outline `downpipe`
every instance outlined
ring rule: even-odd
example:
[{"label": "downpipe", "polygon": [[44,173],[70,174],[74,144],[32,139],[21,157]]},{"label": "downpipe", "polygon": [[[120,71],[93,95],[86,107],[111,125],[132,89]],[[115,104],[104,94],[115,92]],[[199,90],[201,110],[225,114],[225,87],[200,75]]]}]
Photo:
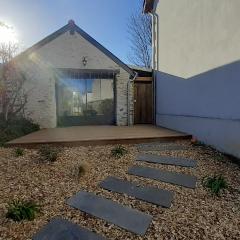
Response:
[{"label": "downpipe", "polygon": [[153,122],[155,126],[156,124],[156,71],[158,71],[158,65],[159,60],[158,55],[158,44],[156,43],[158,39],[158,15],[155,13],[151,13],[152,19],[152,59],[153,77],[153,86],[152,84],[153,90]]}]

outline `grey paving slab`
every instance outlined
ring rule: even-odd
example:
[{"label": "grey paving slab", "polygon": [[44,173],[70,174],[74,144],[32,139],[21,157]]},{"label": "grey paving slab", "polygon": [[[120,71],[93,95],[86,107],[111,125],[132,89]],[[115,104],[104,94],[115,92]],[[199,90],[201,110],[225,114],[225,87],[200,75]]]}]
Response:
[{"label": "grey paving slab", "polygon": [[152,220],[152,216],[146,214],[128,207],[126,207],[113,201],[107,199],[96,195],[92,193],[81,191],[67,201],[67,204],[82,211],[92,215],[99,218],[103,219],[120,227],[132,232],[140,235],[144,235],[146,231]]},{"label": "grey paving slab", "polygon": [[37,233],[33,238],[33,240],[105,240],[107,239],[103,237],[88,230],[68,221],[61,218],[56,218],[52,220]]},{"label": "grey paving slab", "polygon": [[159,181],[165,182],[190,188],[195,188],[196,186],[197,178],[194,176],[178,173],[171,172],[147,167],[133,166],[133,167],[129,169],[128,173],[134,175],[152,179]]},{"label": "grey paving slab", "polygon": [[136,185],[138,184],[133,183],[113,177],[108,177],[98,185],[103,188],[112,191],[129,195],[138,199],[155,204],[160,206],[167,207],[169,208],[173,199],[173,193],[169,191],[151,187],[145,187]]},{"label": "grey paving slab", "polygon": [[178,158],[173,157],[169,157],[156,155],[152,154],[138,154],[136,158],[137,161],[143,161],[151,163],[156,163],[160,164],[173,165],[187,167],[196,167],[197,165],[197,161],[193,160],[190,160],[185,158],[181,158],[177,157]]},{"label": "grey paving slab", "polygon": [[188,148],[190,147],[181,145],[175,144],[143,144],[138,146],[138,149],[142,151],[170,151],[185,150],[190,149]]}]

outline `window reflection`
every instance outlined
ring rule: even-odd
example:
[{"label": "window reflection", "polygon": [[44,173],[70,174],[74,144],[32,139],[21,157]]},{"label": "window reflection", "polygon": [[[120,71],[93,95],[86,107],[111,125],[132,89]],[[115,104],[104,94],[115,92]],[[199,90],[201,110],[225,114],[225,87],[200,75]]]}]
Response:
[{"label": "window reflection", "polygon": [[64,74],[59,77],[57,85],[57,105],[58,119],[59,125],[65,126],[76,125],[106,124],[114,124],[114,75],[105,73],[99,74],[80,74],[82,73],[77,74],[67,73],[69,74]]}]

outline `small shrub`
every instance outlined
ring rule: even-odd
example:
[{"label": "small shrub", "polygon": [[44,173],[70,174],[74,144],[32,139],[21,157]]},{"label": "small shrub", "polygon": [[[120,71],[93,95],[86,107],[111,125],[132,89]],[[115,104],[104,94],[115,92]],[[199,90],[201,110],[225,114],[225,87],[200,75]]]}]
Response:
[{"label": "small shrub", "polygon": [[34,123],[33,122],[32,120],[21,117],[10,118],[12,119],[5,121],[3,116],[1,114],[0,116],[0,146],[4,146],[6,142],[10,141],[19,137],[23,136],[32,132],[37,131],[40,129],[39,125]]},{"label": "small shrub", "polygon": [[203,186],[207,188],[209,188],[212,193],[213,194],[219,196],[221,190],[227,188],[227,183],[224,177],[220,175],[219,176],[207,177],[206,176],[203,180]]},{"label": "small shrub", "polygon": [[224,154],[218,151],[215,151],[214,154],[214,158],[218,161],[224,161],[225,159],[225,158]]},{"label": "small shrub", "polygon": [[20,148],[16,148],[15,151],[15,156],[18,157],[25,155],[24,154],[24,149]]},{"label": "small shrub", "polygon": [[51,162],[55,162],[56,161],[60,151],[57,148],[49,146],[50,145],[42,145],[44,146],[40,147],[39,152],[40,156],[43,161]]},{"label": "small shrub", "polygon": [[71,170],[71,176],[76,179],[78,180],[86,173],[87,169],[87,165],[84,163],[77,163],[79,164],[74,165],[72,169]]},{"label": "small shrub", "polygon": [[127,152],[126,148],[120,145],[115,147],[111,150],[111,152],[112,156],[116,158],[120,158],[126,154],[127,154]]},{"label": "small shrub", "polygon": [[36,216],[36,214],[40,212],[40,206],[35,203],[31,201],[27,201],[15,200],[8,205],[6,217],[15,221],[29,220],[29,221],[33,220]]}]

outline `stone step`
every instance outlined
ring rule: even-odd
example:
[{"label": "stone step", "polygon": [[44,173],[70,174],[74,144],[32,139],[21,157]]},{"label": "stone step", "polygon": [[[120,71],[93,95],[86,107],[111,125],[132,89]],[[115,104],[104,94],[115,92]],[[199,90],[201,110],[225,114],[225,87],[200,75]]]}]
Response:
[{"label": "stone step", "polygon": [[128,170],[128,173],[134,175],[151,179],[164,182],[173,184],[186,187],[189,188],[195,188],[196,186],[197,178],[194,176],[178,173],[171,172],[147,167],[134,166]]},{"label": "stone step", "polygon": [[113,177],[108,177],[98,185],[103,188],[114,192],[125,194],[150,203],[169,208],[173,199],[173,193],[169,191],[151,187],[145,187],[136,185],[138,184],[133,183]]},{"label": "stone step", "polygon": [[173,165],[185,167],[196,167],[197,165],[197,161],[193,160],[185,159],[187,158],[174,157],[170,157],[162,156],[151,154],[139,154],[136,159],[138,161],[143,161],[151,163],[156,163],[160,164]]},{"label": "stone step", "polygon": [[75,224],[67,220],[60,218],[57,218],[53,219],[36,234],[33,238],[33,240],[105,240],[107,239],[103,237],[86,229]]},{"label": "stone step", "polygon": [[139,145],[138,148],[141,151],[170,151],[185,150],[190,149],[188,148],[190,147],[176,144],[141,144],[143,145]]},{"label": "stone step", "polygon": [[122,205],[116,202],[112,201],[100,196],[98,196],[92,193],[82,191],[71,197],[67,202],[67,204],[82,211],[107,221],[127,230],[140,235],[144,235],[146,231],[152,220],[152,216],[146,214],[139,211]]}]

